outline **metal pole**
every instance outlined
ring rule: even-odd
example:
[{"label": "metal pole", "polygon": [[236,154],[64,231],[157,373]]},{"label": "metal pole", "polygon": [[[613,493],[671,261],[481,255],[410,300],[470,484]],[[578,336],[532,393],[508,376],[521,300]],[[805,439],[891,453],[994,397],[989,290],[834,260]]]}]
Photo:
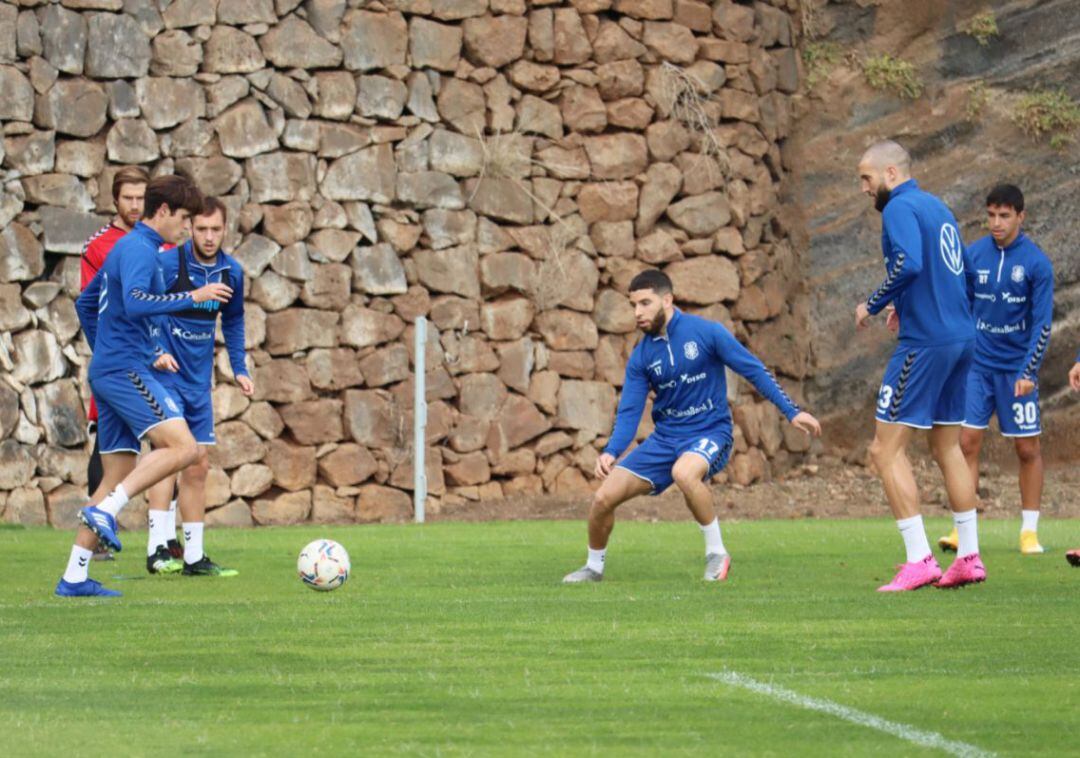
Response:
[{"label": "metal pole", "polygon": [[427,322],[425,316],[415,318],[414,404],[414,521],[422,524],[425,520],[425,502],[427,494],[427,482],[425,466],[427,410],[425,382],[426,370],[425,361]]}]

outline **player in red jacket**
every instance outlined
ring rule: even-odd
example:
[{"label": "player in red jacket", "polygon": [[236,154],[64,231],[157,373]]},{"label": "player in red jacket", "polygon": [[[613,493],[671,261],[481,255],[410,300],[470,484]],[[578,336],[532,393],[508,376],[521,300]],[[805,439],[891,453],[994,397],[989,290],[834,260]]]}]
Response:
[{"label": "player in red jacket", "polygon": [[[129,232],[142,216],[146,186],[149,181],[148,172],[140,166],[128,166],[119,170],[113,178],[112,194],[117,214],[90,238],[84,246],[80,263],[80,290],[85,289],[101,267],[118,240]],[[88,465],[88,495],[92,498],[102,481],[104,472],[98,441],[95,433],[94,445]],[[96,431],[97,411],[92,396],[88,413],[91,431]],[[100,547],[93,557],[98,560],[112,559],[111,553]]]}]

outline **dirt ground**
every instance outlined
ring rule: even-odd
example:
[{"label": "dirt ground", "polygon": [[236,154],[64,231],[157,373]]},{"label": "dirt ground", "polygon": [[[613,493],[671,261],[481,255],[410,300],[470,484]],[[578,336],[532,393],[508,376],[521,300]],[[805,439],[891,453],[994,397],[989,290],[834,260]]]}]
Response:
[{"label": "dirt ground", "polygon": [[[743,487],[736,485],[714,486],[714,492],[721,520],[780,518],[858,518],[887,516],[889,512],[881,486],[871,470],[863,466],[826,456],[813,463],[803,464],[772,481]],[[583,519],[588,512],[588,497],[572,499],[544,496],[510,498],[497,501],[475,502],[443,507],[439,513],[430,515],[433,521],[464,521],[562,519]],[[1015,468],[986,463],[980,481],[980,513],[989,518],[1019,518],[1019,495]],[[1047,467],[1043,500],[1043,514],[1049,518],[1080,518],[1080,467],[1066,465]],[[618,518],[648,521],[677,521],[691,518],[676,487],[660,496],[635,498],[619,508]],[[931,461],[914,459],[925,516],[947,515],[948,507],[941,475]]]}]

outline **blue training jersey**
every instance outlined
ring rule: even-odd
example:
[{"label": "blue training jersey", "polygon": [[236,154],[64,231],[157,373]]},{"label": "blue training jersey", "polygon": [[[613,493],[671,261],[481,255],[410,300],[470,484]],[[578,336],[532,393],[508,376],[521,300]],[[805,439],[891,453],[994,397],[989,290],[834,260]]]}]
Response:
[{"label": "blue training jersey", "polygon": [[1008,246],[1001,249],[989,234],[970,245],[969,253],[975,273],[974,292],[974,312],[976,327],[975,365],[986,369],[1016,373],[1016,379],[1035,379],[1049,345],[1053,305],[1053,270],[1051,262],[1035,243],[1022,233]]},{"label": "blue training jersey", "polygon": [[899,344],[919,346],[945,345],[975,339],[974,326],[968,288],[972,274],[954,215],[942,201],[919,188],[915,180],[908,180],[893,189],[883,212],[882,246],[887,275],[883,283],[868,299],[866,304],[871,314],[876,314],[892,301],[900,320]]},{"label": "blue training jersey", "polygon": [[150,330],[152,317],[191,308],[194,303],[189,293],[166,293],[157,266],[157,252],[164,239],[146,224],[138,222],[132,231],[118,241],[101,268],[76,301],[76,310],[85,335],[93,353],[89,371],[91,377],[113,372],[148,368],[154,359],[154,345]]},{"label": "blue training jersey", "polygon": [[611,438],[603,452],[619,457],[633,440],[649,391],[654,393],[652,416],[657,434],[672,437],[692,437],[725,428],[731,433],[732,418],[727,400],[726,365],[748,379],[763,396],[775,404],[789,420],[800,411],[759,359],[752,354],[721,324],[676,310],[667,325],[665,334],[644,336],[634,349],[627,364],[623,389]]},{"label": "blue training jersey", "polygon": [[210,388],[212,380],[216,323],[220,312],[227,352],[234,375],[248,375],[244,339],[243,271],[235,259],[220,250],[212,264],[201,263],[196,257],[190,240],[179,247],[159,252],[157,259],[164,290],[176,293],[190,291],[212,283],[224,283],[233,289],[233,296],[224,304],[214,301],[203,302],[184,310],[156,318],[154,335],[161,352],[170,353],[180,366],[177,373],[166,373],[169,379],[196,388]]}]

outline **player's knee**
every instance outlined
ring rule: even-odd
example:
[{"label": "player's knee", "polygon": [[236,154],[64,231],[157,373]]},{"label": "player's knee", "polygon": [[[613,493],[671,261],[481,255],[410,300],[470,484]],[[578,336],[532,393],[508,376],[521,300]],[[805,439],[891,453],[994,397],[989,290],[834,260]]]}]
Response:
[{"label": "player's knee", "polygon": [[889,461],[888,448],[877,436],[871,442],[868,448],[868,453],[872,462],[880,469],[882,465]]},{"label": "player's knee", "polygon": [[974,434],[962,433],[960,439],[960,447],[965,457],[970,458],[979,454],[981,447],[981,440],[979,436]]},{"label": "player's knee", "polygon": [[209,469],[209,458],[207,453],[203,447],[197,446],[197,456],[194,462],[190,464],[184,472],[185,479],[192,480],[204,480],[207,478]]},{"label": "player's knee", "polygon": [[178,442],[174,448],[177,456],[179,465],[182,470],[194,464],[198,460],[199,454],[199,448],[194,439],[189,434],[189,438]]},{"label": "player's knee", "polygon": [[688,466],[677,466],[672,470],[672,477],[677,487],[684,493],[697,487],[702,483],[702,477],[700,471],[694,470]]},{"label": "player's knee", "polygon": [[1015,445],[1017,456],[1020,462],[1026,464],[1034,463],[1041,460],[1041,447],[1038,436],[1029,438],[1018,438]]},{"label": "player's knee", "polygon": [[613,492],[602,487],[594,493],[592,501],[592,508],[594,512],[608,513],[613,511],[618,505],[620,501]]}]

